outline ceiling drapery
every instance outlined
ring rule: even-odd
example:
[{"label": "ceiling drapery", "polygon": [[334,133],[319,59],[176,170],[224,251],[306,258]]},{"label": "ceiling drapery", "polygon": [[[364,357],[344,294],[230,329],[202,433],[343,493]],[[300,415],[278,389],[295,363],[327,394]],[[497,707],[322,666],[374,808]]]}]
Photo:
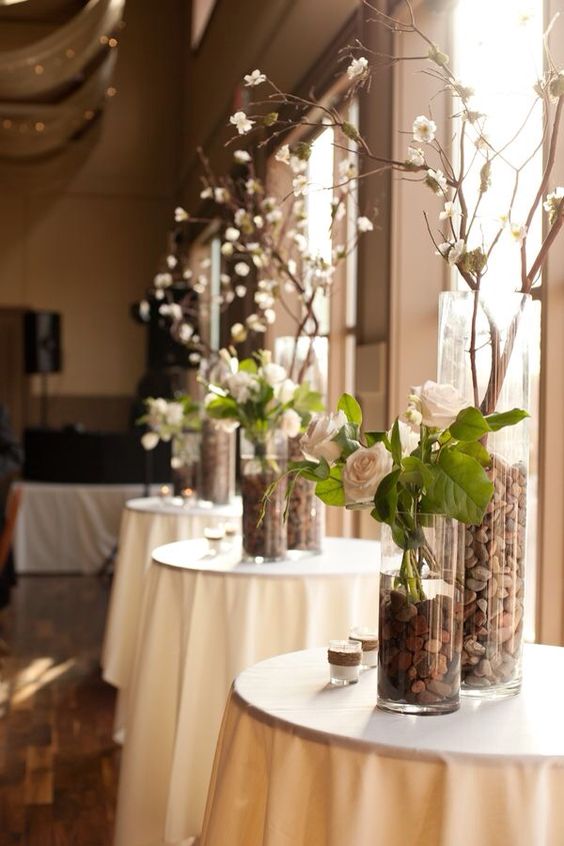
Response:
[{"label": "ceiling drapery", "polygon": [[0,53],[0,156],[21,157],[45,154],[64,146],[76,133],[87,127],[100,112],[107,96],[114,92],[110,84],[115,63],[117,42],[116,34],[121,23],[125,0],[89,0],[82,10],[69,21],[42,39],[23,48]]}]

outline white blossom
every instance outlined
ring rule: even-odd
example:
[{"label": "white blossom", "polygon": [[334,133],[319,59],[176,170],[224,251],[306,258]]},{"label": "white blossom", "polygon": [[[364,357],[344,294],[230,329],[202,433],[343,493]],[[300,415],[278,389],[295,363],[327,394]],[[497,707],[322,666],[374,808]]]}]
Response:
[{"label": "white blossom", "polygon": [[265,74],[258,69],[254,69],[251,73],[244,76],[244,80],[245,86],[250,87],[255,87],[265,82],[267,78]]},{"label": "white blossom", "polygon": [[192,278],[193,273],[191,269],[187,268],[183,270],[182,276],[184,280],[188,280]]},{"label": "white blossom", "polygon": [[139,304],[138,311],[140,316],[142,320],[147,321],[149,320],[151,312],[151,308],[150,303],[146,300],[142,300]]},{"label": "white blossom", "polygon": [[452,266],[458,263],[465,253],[466,249],[465,241],[459,238],[452,247],[448,253],[448,263]]},{"label": "white blossom", "polygon": [[239,262],[235,264],[234,270],[237,275],[241,277],[245,277],[249,275],[250,269],[249,265],[244,262]]},{"label": "white blossom", "polygon": [[245,322],[247,327],[252,331],[257,332],[266,332],[266,325],[257,314],[252,314],[247,317]]},{"label": "white blossom", "polygon": [[160,439],[158,433],[154,432],[147,432],[142,435],[141,440],[142,447],[147,451],[154,449],[158,444]]},{"label": "white blossom", "polygon": [[288,144],[284,144],[279,148],[275,154],[276,161],[286,164],[289,164],[290,160],[290,149]]},{"label": "white blossom", "polygon": [[243,371],[239,371],[227,378],[227,386],[229,391],[237,402],[243,404],[249,400],[256,391],[258,387],[258,381],[255,375]]},{"label": "white blossom", "polygon": [[181,306],[177,303],[164,303],[159,308],[159,313],[165,316],[169,317],[174,321],[178,321],[182,320],[183,314]]},{"label": "white blossom", "polygon": [[222,244],[221,248],[221,252],[224,256],[228,257],[233,255],[234,249],[233,244],[230,242],[226,242]]},{"label": "white blossom", "polygon": [[297,384],[292,380],[287,378],[273,386],[275,398],[279,400],[283,404],[289,403],[293,398],[297,388]]},{"label": "white blossom", "polygon": [[455,218],[459,214],[456,209],[455,203],[451,201],[447,201],[444,205],[443,211],[440,212],[439,216],[439,220],[449,220]]},{"label": "white blossom", "polygon": [[261,374],[265,380],[270,386],[274,387],[275,385],[283,383],[287,376],[285,368],[278,364],[274,363],[268,363],[261,368]]},{"label": "white blossom", "polygon": [[259,229],[263,228],[264,224],[264,218],[260,215],[255,215],[253,218],[253,222],[256,228]]},{"label": "white blossom", "polygon": [[425,165],[425,159],[423,151],[417,147],[409,146],[407,153],[407,162],[412,165],[419,167]]},{"label": "white blossom", "polygon": [[253,195],[262,191],[262,186],[259,180],[252,178],[247,180],[245,184],[246,191],[249,195],[253,196]]},{"label": "white blossom", "polygon": [[448,186],[447,179],[441,170],[427,169],[426,182],[436,194],[446,193]]},{"label": "white blossom", "polygon": [[242,298],[246,296],[247,290],[246,286],[242,285],[237,285],[235,288],[235,293],[237,297]]},{"label": "white blossom", "polygon": [[281,221],[283,214],[280,209],[276,208],[277,209],[273,209],[266,214],[266,220],[271,224],[275,224]]},{"label": "white blossom", "polygon": [[179,206],[175,208],[174,216],[176,222],[183,222],[188,220],[189,218],[188,212],[182,207]]},{"label": "white blossom", "polygon": [[368,72],[368,60],[364,57],[357,58],[353,58],[347,68],[346,74],[350,80],[357,80],[366,76]]},{"label": "white blossom", "polygon": [[216,187],[214,190],[214,199],[216,203],[221,204],[225,203],[229,197],[229,193],[226,188],[222,187]]},{"label": "white blossom", "polygon": [[301,158],[293,154],[290,158],[289,164],[292,171],[296,174],[304,173],[307,169],[307,160]]},{"label": "white blossom", "polygon": [[276,314],[273,308],[268,308],[263,311],[263,316],[267,323],[271,325],[275,322],[276,318]]},{"label": "white blossom", "polygon": [[306,192],[308,183],[307,177],[302,174],[295,176],[292,182],[293,192],[295,197],[303,196]]},{"label": "white blossom", "polygon": [[166,262],[169,269],[174,269],[178,263],[178,259],[173,255],[168,255],[166,259]]},{"label": "white blossom", "polygon": [[249,119],[244,111],[238,111],[230,117],[230,123],[236,127],[239,135],[244,135],[251,131],[255,121]]},{"label": "white blossom", "polygon": [[228,227],[225,231],[225,239],[230,242],[236,242],[240,236],[240,232],[237,228],[233,227]]},{"label": "white blossom", "polygon": [[154,286],[157,288],[164,288],[168,287],[172,285],[173,279],[170,273],[165,272],[163,273],[158,273],[154,278]]},{"label": "white blossom", "polygon": [[208,186],[203,189],[200,193],[200,198],[203,199],[208,199],[213,197],[213,192],[212,188]]},{"label": "white blossom", "polygon": [[349,158],[348,158],[340,162],[338,167],[339,175],[342,180],[350,180],[354,179],[358,177],[358,169],[355,161]]},{"label": "white blossom", "polygon": [[279,428],[286,434],[288,438],[294,438],[300,433],[301,427],[301,419],[298,413],[293,409],[286,409],[281,416],[279,422]]},{"label": "white blossom", "polygon": [[234,151],[233,156],[235,161],[240,164],[245,164],[251,161],[252,158],[248,151],[240,149]]},{"label": "white blossom", "polygon": [[241,343],[245,341],[247,337],[247,331],[244,325],[240,323],[234,323],[231,328],[231,338],[234,343]]},{"label": "white blossom", "polygon": [[429,143],[434,140],[437,127],[435,122],[423,115],[420,115],[414,120],[412,128],[413,134],[413,140],[420,143]]},{"label": "white blossom", "polygon": [[443,242],[437,246],[438,248],[435,254],[443,257],[447,256],[452,246],[451,242]]},{"label": "white blossom", "polygon": [[523,224],[518,224],[512,223],[510,230],[512,238],[521,246],[527,235],[527,226]]},{"label": "white blossom", "polygon": [[187,323],[183,323],[179,328],[178,333],[179,338],[181,342],[185,343],[189,342],[192,338],[194,334],[194,328],[191,324]]},{"label": "white blossom", "polygon": [[359,232],[363,233],[373,231],[374,227],[372,221],[368,217],[364,216],[360,216],[357,220],[357,228]]}]

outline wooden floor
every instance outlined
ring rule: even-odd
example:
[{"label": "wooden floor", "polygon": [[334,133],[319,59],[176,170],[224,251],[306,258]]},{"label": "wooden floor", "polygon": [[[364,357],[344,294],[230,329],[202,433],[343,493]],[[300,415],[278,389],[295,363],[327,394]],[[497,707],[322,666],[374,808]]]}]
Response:
[{"label": "wooden floor", "polygon": [[111,737],[114,691],[101,680],[98,663],[109,584],[95,577],[28,577],[20,578],[10,608],[0,612],[0,636],[6,643],[10,653],[3,663],[0,686],[0,846],[111,846],[119,753]]}]

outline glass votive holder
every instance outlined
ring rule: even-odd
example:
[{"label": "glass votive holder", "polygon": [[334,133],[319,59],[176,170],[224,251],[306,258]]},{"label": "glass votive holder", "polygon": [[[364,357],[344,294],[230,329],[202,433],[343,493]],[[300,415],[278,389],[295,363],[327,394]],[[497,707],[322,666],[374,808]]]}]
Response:
[{"label": "glass votive holder", "polygon": [[161,499],[165,499],[169,498],[171,493],[171,489],[169,485],[164,484],[160,486],[159,493]]},{"label": "glass votive holder", "polygon": [[224,531],[223,527],[216,526],[218,527],[208,527],[204,529],[204,536],[208,543],[209,550],[214,554],[220,552],[222,541],[224,537]]},{"label": "glass votive holder", "polygon": [[237,536],[238,532],[238,528],[237,523],[233,522],[226,522],[224,525],[224,530],[226,539],[230,539],[231,540]]},{"label": "glass votive holder", "polygon": [[359,676],[359,671],[362,654],[362,646],[360,642],[347,640],[330,640],[328,650],[328,658],[330,670],[330,684],[334,686],[344,686],[358,682]]},{"label": "glass votive holder", "polygon": [[352,642],[358,642],[361,644],[362,654],[361,663],[364,668],[373,668],[377,666],[378,660],[378,634],[377,630],[369,627],[355,627],[350,630],[349,639]]}]

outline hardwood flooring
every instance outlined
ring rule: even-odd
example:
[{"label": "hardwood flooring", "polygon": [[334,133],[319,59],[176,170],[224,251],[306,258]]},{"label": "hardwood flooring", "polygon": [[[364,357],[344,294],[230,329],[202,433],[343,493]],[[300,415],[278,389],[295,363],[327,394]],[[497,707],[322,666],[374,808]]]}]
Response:
[{"label": "hardwood flooring", "polygon": [[9,651],[0,674],[0,846],[111,846],[120,749],[113,742],[111,733],[115,698],[114,689],[102,682],[98,665],[108,592],[108,583],[95,577],[75,576],[27,576],[19,579],[10,608],[0,612],[0,636],[6,643]]}]

